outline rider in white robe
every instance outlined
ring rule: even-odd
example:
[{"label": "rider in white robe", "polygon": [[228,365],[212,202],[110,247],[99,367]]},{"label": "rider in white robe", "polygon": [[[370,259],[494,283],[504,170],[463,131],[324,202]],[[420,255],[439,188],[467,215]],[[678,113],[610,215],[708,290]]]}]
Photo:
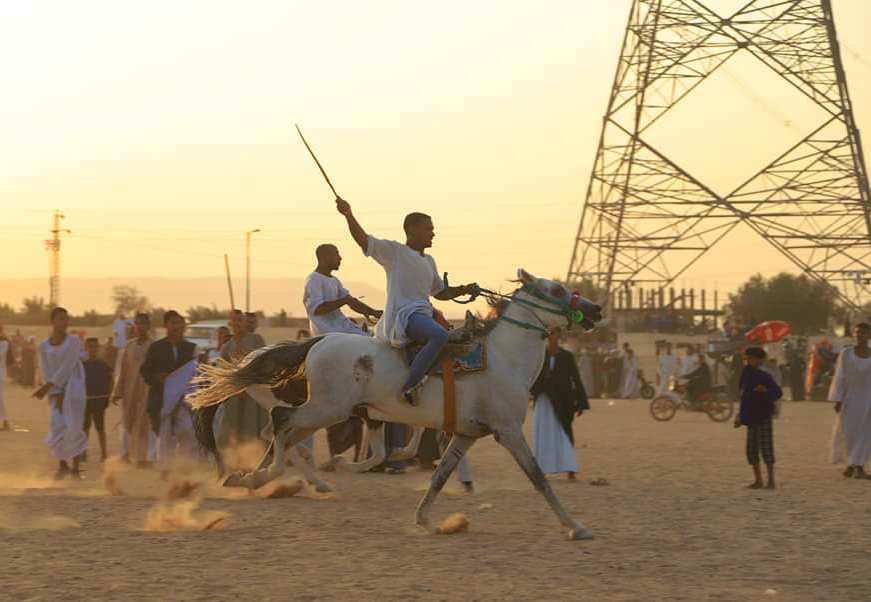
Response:
[{"label": "rider in white robe", "polygon": [[864,476],[864,467],[871,454],[871,356],[863,358],[858,356],[852,346],[842,351],[838,358],[833,379],[828,396],[829,400],[839,403],[836,407],[839,411],[836,419],[835,432],[832,448],[832,463],[847,462],[849,472],[858,472]]}]

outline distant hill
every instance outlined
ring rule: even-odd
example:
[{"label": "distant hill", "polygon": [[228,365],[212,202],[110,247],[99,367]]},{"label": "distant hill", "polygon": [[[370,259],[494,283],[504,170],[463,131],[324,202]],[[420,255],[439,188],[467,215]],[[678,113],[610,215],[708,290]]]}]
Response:
[{"label": "distant hill", "polygon": [[[61,287],[61,303],[75,314],[91,309],[107,313],[113,310],[111,296],[113,287],[120,284],[136,286],[155,306],[184,310],[191,306],[200,305],[210,306],[214,304],[221,308],[229,308],[229,301],[226,280],[220,277],[209,277],[182,279],[153,277],[131,278],[64,278]],[[305,316],[302,301],[304,279],[298,278],[252,279],[252,308],[271,314],[283,308],[292,316]],[[48,297],[48,281],[42,278],[23,279],[0,279],[0,302],[8,303],[19,310],[24,298],[36,296]],[[375,307],[382,307],[385,299],[384,291],[364,283],[343,280],[344,285],[357,297],[365,296],[365,302]],[[244,307],[245,293],[243,281],[233,281],[236,307]]]}]

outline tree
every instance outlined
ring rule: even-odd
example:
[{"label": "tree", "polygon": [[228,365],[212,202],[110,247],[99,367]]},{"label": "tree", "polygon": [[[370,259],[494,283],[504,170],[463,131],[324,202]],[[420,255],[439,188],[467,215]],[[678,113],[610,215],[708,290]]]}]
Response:
[{"label": "tree", "polygon": [[0,322],[6,322],[14,320],[17,316],[17,313],[13,306],[7,303],[2,303],[0,306]]},{"label": "tree", "polygon": [[790,323],[793,331],[798,334],[814,334],[826,329],[830,319],[839,315],[841,310],[834,290],[826,284],[803,275],[798,276],[786,273],[781,273],[767,279],[760,274],[753,276],[739,288],[737,292],[729,295],[728,312],[736,322],[749,326],[766,320],[782,320]]},{"label": "tree", "polygon": [[229,310],[219,310],[214,303],[211,307],[201,305],[189,307],[186,313],[188,318],[192,322],[197,322],[211,320],[216,320],[229,319]]},{"label": "tree", "polygon": [[116,309],[116,313],[133,314],[148,311],[150,306],[149,300],[135,287],[130,285],[115,285],[112,290],[112,300]]},{"label": "tree", "polygon": [[50,310],[49,306],[43,297],[34,297],[25,298],[22,303],[26,319],[31,323],[43,323],[47,321],[49,316]]}]

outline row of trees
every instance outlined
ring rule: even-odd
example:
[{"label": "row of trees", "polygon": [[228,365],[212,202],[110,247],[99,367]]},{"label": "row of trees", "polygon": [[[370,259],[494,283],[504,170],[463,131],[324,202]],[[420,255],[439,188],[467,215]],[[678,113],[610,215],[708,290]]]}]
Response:
[{"label": "row of trees", "polygon": [[[138,313],[147,313],[151,315],[153,323],[160,324],[166,309],[152,304],[136,287],[128,285],[114,286],[111,297],[115,311],[110,314],[101,313],[94,309],[89,310],[80,315],[71,315],[72,325],[96,327],[110,324],[119,313],[129,318]],[[43,324],[48,323],[52,306],[42,297],[35,296],[23,299],[21,308],[17,309],[8,303],[0,303],[0,324],[21,325]],[[210,320],[225,320],[229,318],[230,309],[219,309],[215,304],[211,306],[199,305],[188,307],[185,313],[190,323]],[[288,326],[289,314],[283,309],[268,318],[269,326]],[[262,318],[266,318],[262,312],[258,312]]]},{"label": "row of trees", "polygon": [[[803,275],[780,273],[770,277],[757,274],[751,277],[733,293],[729,294],[725,310],[727,320],[733,324],[750,325],[769,320],[781,320],[789,322],[796,334],[813,334],[825,331],[834,323],[846,321],[850,312],[840,302],[834,290],[826,284]],[[592,299],[604,299],[604,290],[596,287],[592,281],[585,280],[574,286],[582,295]],[[864,321],[871,313],[871,304],[862,310],[859,317]]]},{"label": "row of trees", "polygon": [[[797,334],[811,334],[825,331],[834,321],[845,321],[848,313],[840,303],[834,291],[826,284],[802,275],[782,273],[767,278],[759,274],[753,276],[730,296],[726,309],[727,319],[736,324],[753,324],[768,320],[783,320],[789,322]],[[155,306],[133,285],[114,286],[111,298],[116,311],[112,314],[102,314],[93,309],[72,318],[75,325],[96,326],[109,324],[118,312],[130,317],[135,313],[148,312],[159,325],[165,308]],[[35,324],[48,322],[51,308],[44,298],[34,296],[23,300],[21,309],[17,310],[7,303],[0,304],[0,323],[13,324]],[[191,322],[225,319],[229,318],[229,310],[211,306],[190,306],[185,313]],[[287,326],[289,314],[283,309],[269,318],[269,324],[275,326]],[[581,282],[580,293],[590,298],[598,298],[600,291],[589,281]],[[871,314],[871,305],[862,312],[861,319]]]}]

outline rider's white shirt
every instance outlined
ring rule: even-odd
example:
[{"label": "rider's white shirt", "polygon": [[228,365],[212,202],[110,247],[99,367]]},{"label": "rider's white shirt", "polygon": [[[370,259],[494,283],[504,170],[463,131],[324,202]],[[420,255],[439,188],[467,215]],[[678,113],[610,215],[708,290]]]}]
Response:
[{"label": "rider's white shirt", "polygon": [[434,259],[429,255],[421,254],[401,242],[379,239],[369,236],[366,255],[374,259],[384,267],[387,277],[387,298],[383,315],[376,327],[375,334],[377,338],[388,341],[394,346],[402,348],[409,340],[406,334],[408,319],[416,312],[432,315],[432,307],[429,300],[430,296],[438,293],[444,289],[444,283],[438,272]]},{"label": "rider's white shirt", "polygon": [[339,280],[333,276],[326,276],[315,271],[306,278],[303,302],[310,322],[310,329],[312,336],[336,332],[358,334],[364,334],[362,328],[346,317],[340,309],[324,314],[316,315],[315,310],[323,303],[337,300],[350,294],[348,290],[344,288]]}]

